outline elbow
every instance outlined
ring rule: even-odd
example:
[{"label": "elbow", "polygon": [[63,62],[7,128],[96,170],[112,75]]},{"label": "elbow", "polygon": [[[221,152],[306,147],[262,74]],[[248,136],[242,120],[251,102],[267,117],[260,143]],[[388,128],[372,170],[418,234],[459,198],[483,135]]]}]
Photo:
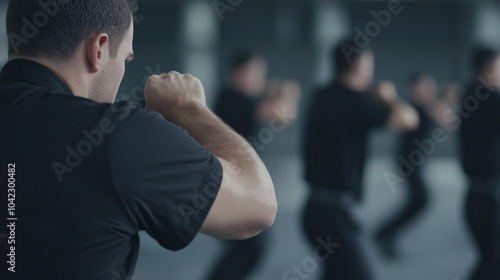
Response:
[{"label": "elbow", "polygon": [[256,235],[265,230],[271,227],[274,223],[278,210],[278,206],[273,182],[270,175],[266,172],[267,176],[264,176],[262,180],[259,180],[259,186],[253,190],[258,190],[254,197],[253,215],[250,219],[252,220],[251,224],[253,224],[253,232],[250,234]]},{"label": "elbow", "polygon": [[255,236],[259,234],[273,225],[276,217],[277,216],[278,206],[273,187],[272,192],[268,192],[264,195],[256,196],[254,202],[252,206],[248,211],[245,219],[247,222],[246,230],[242,231],[238,239],[247,239]]},{"label": "elbow", "polygon": [[272,205],[268,205],[260,209],[259,213],[255,213],[249,217],[248,216],[248,221],[247,225],[246,230],[240,232],[240,235],[236,238],[241,240],[248,239],[254,237],[258,235],[273,225],[277,214],[277,207],[278,209],[276,202]]},{"label": "elbow", "polygon": [[272,180],[269,175],[269,177],[266,184],[264,184],[268,186],[264,189],[268,190],[262,199],[262,203],[261,207],[262,211],[259,216],[259,222],[258,224],[261,232],[262,231],[271,227],[274,223],[277,213],[278,209],[278,205],[275,193],[274,185]]},{"label": "elbow", "polygon": [[276,199],[273,193],[273,196],[267,204],[262,206],[262,210],[258,218],[257,216],[256,225],[257,234],[271,227],[274,223],[275,219],[277,215],[278,207]]}]

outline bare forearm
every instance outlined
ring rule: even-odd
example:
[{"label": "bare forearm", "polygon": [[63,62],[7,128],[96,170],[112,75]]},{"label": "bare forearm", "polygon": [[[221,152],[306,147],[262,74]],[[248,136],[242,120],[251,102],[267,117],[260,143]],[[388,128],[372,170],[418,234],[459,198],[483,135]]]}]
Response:
[{"label": "bare forearm", "polygon": [[230,232],[224,231],[221,235],[211,227],[217,225],[227,224],[227,228],[246,233],[237,238],[249,238],[267,228],[273,223],[276,213],[276,199],[272,180],[265,166],[249,143],[225,124],[205,106],[193,106],[189,108],[184,108],[184,114],[179,115],[171,120],[187,130],[189,134],[209,151],[220,159],[224,169],[224,179],[219,194],[211,214],[202,228],[202,232],[207,232],[214,236],[225,238],[235,237]]},{"label": "bare forearm", "polygon": [[235,164],[241,162],[242,157],[248,159],[243,162],[252,162],[259,159],[255,151],[246,140],[235,132],[205,106],[196,104],[191,104],[183,108],[183,114],[177,114],[169,120],[187,130],[190,135],[211,153],[218,157]]},{"label": "bare forearm", "polygon": [[146,109],[159,112],[168,120],[183,128],[199,143],[220,160],[224,172],[220,188],[217,197],[208,214],[201,229],[202,232],[218,237],[227,238],[248,238],[271,226],[276,214],[277,207],[272,180],[265,166],[249,143],[225,124],[213,113],[206,106],[203,86],[199,80],[188,74],[183,75],[174,71],[168,74],[151,76],[146,86]]},{"label": "bare forearm", "polygon": [[240,189],[252,197],[256,197],[274,203],[274,185],[266,167],[251,145],[241,136],[228,126],[208,108],[202,105],[189,105],[189,107],[183,108],[183,114],[176,114],[170,120],[187,130],[189,134],[210,152],[227,163],[224,170],[225,176],[231,178],[231,188]]}]

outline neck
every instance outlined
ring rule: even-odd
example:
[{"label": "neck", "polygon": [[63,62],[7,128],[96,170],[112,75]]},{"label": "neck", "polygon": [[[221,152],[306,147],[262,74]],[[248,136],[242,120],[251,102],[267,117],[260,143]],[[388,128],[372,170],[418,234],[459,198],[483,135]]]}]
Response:
[{"label": "neck", "polygon": [[73,63],[60,63],[48,59],[27,57],[13,56],[9,58],[9,61],[16,59],[25,59],[33,61],[43,65],[48,68],[58,76],[70,89],[75,96],[86,98],[90,98],[88,94],[89,90],[82,75],[74,75],[79,72],[74,69],[80,66]]},{"label": "neck", "polygon": [[232,88],[235,89],[240,92],[244,94],[250,96],[254,96],[259,94],[250,89],[244,86],[240,83],[232,79],[231,83],[230,83]]},{"label": "neck", "polygon": [[338,79],[339,82],[351,89],[357,91],[361,92],[367,89],[359,82],[358,76],[357,78],[355,75],[345,74],[343,75],[341,75]]}]

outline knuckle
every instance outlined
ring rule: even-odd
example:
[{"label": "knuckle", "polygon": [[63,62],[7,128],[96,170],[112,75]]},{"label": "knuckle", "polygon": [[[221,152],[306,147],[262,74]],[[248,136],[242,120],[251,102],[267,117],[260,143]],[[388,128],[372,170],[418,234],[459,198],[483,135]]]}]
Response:
[{"label": "knuckle", "polygon": [[148,79],[148,81],[154,81],[159,79],[161,77],[158,75],[151,75]]},{"label": "knuckle", "polygon": [[155,84],[159,81],[160,77],[157,75],[153,75],[149,77],[146,84],[148,86],[154,85]]}]

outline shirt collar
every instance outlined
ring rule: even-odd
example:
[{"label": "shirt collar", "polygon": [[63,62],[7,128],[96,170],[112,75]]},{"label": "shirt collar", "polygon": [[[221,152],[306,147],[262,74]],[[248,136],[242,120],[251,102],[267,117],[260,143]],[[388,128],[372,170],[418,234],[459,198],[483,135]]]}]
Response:
[{"label": "shirt collar", "polygon": [[15,59],[6,64],[0,73],[0,80],[13,80],[22,81],[41,86],[48,89],[52,93],[56,93],[68,95],[74,95],[70,89],[60,77],[55,74],[52,70],[43,65],[33,61],[25,59]]}]

